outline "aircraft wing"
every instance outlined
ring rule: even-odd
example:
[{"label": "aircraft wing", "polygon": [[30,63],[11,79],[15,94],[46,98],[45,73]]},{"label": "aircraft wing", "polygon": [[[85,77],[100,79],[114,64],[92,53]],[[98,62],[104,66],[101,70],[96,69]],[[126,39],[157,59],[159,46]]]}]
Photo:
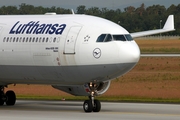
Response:
[{"label": "aircraft wing", "polygon": [[130,33],[133,38],[135,38],[145,36],[156,34],[165,33],[165,32],[174,31],[175,30],[174,27],[174,15],[169,15],[169,16],[163,28],[163,29],[152,30],[139,32],[131,33]]}]

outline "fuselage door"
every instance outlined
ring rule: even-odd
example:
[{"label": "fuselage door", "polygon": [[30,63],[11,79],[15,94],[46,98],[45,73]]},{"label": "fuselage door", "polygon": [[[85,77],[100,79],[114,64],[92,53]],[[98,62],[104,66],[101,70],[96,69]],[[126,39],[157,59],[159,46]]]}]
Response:
[{"label": "fuselage door", "polygon": [[75,26],[71,27],[66,38],[65,46],[64,47],[64,54],[75,54],[75,47],[77,38],[80,31],[82,27],[80,26]]}]

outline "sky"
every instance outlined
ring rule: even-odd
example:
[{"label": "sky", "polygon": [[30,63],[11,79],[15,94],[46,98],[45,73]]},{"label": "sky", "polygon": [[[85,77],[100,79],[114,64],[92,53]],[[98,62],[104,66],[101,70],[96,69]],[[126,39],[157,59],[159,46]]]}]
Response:
[{"label": "sky", "polygon": [[171,5],[173,4],[176,5],[180,4],[180,0],[0,0],[0,6],[7,6],[11,5],[14,6],[18,6],[22,3],[24,3],[36,6],[50,7],[54,6],[68,9],[72,9],[76,10],[76,8],[80,5],[85,5],[87,8],[94,7],[104,8],[105,7],[109,9],[118,9],[118,8],[122,10],[127,7],[130,6],[139,7],[143,2],[147,8],[149,6],[156,4],[154,5],[160,4],[158,5],[163,5],[167,8]]}]

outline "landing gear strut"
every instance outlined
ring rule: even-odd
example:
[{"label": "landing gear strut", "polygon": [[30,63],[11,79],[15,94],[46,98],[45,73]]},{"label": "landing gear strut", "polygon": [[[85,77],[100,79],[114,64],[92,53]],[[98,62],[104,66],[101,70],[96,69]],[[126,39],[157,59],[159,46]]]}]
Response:
[{"label": "landing gear strut", "polygon": [[0,106],[4,105],[4,101],[5,102],[7,106],[11,106],[15,105],[16,100],[16,96],[14,92],[15,91],[12,91],[10,90],[5,93],[4,90],[4,86],[0,86]]},{"label": "landing gear strut", "polygon": [[96,91],[97,85],[92,83],[90,83],[90,86],[89,84],[91,91],[90,93],[92,94],[89,96],[89,100],[85,100],[83,106],[84,111],[87,112],[93,112],[91,111],[95,112],[99,112],[101,109],[101,104],[99,100],[94,99],[95,95],[96,95]]}]

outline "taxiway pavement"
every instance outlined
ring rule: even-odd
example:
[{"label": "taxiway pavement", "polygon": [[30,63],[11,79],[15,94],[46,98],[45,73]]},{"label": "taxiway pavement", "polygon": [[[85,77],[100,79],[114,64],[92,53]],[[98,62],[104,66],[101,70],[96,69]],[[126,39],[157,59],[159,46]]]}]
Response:
[{"label": "taxiway pavement", "polygon": [[126,103],[106,102],[102,102],[102,108],[100,112],[98,113],[84,113],[82,105],[83,105],[83,102],[71,101],[42,101],[22,100],[18,100],[15,106],[1,106],[0,109],[0,120],[180,120],[180,104],[155,104],[133,103]]}]

